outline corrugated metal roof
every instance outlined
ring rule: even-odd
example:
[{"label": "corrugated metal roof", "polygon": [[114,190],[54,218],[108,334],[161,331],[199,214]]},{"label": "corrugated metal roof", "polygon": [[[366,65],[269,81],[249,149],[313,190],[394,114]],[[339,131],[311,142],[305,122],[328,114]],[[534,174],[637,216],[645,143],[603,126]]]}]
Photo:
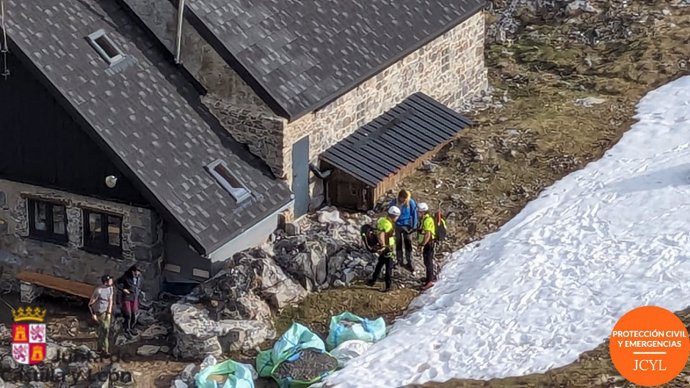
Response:
[{"label": "corrugated metal roof", "polygon": [[321,159],[367,184],[375,186],[386,178],[395,174],[401,169],[456,135],[459,131],[472,125],[472,121],[428,96],[420,92],[412,95],[399,104],[330,148],[321,155]]}]

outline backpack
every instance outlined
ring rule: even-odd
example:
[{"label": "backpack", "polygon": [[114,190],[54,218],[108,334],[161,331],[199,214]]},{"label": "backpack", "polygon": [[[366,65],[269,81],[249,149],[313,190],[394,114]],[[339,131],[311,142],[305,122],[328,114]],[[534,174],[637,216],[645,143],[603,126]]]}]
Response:
[{"label": "backpack", "polygon": [[363,243],[366,248],[371,252],[376,252],[378,247],[379,247],[379,243],[377,235],[376,230],[372,225],[366,224],[360,228],[360,232]]},{"label": "backpack", "polygon": [[435,221],[436,241],[440,241],[445,240],[447,234],[447,230],[446,223],[444,216],[442,214],[440,209],[439,209],[436,214]]}]

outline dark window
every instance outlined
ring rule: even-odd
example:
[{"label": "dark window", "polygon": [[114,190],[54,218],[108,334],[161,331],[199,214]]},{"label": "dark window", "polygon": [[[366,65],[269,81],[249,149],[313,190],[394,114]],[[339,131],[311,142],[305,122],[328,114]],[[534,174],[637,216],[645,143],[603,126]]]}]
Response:
[{"label": "dark window", "polygon": [[65,206],[49,202],[28,199],[29,215],[29,227],[30,237],[37,239],[58,243],[66,243],[68,239],[66,224],[67,224],[66,210]]},{"label": "dark window", "polygon": [[96,253],[102,253],[114,256],[120,256],[122,251],[121,247],[122,243],[121,236],[122,218],[114,215],[84,210],[84,248],[89,251]]},{"label": "dark window", "polygon": [[217,160],[206,167],[211,174],[224,189],[229,192],[234,199],[238,202],[241,202],[247,199],[251,196],[250,192],[229,169],[224,161]]},{"label": "dark window", "polygon": [[91,44],[102,57],[111,65],[116,62],[124,58],[124,54],[120,51],[114,43],[107,35],[104,30],[100,30],[88,36],[88,40],[89,40]]}]

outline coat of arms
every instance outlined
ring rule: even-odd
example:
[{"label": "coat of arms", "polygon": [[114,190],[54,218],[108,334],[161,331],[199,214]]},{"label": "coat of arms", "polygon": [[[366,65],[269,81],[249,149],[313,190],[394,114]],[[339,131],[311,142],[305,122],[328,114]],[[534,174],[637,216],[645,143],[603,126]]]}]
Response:
[{"label": "coat of arms", "polygon": [[44,361],[46,354],[46,326],[44,320],[47,311],[38,307],[20,307],[12,311],[14,322],[12,328],[12,356],[18,363],[28,365],[34,365]]}]

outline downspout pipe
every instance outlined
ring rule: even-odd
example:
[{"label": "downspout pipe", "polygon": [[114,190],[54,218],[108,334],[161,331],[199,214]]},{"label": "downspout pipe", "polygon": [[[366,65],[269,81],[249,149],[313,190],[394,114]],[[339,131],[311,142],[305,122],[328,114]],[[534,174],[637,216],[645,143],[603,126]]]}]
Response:
[{"label": "downspout pipe", "polygon": [[184,17],[185,0],[178,0],[178,4],[177,27],[176,33],[175,56],[175,63],[180,65],[181,61],[181,51],[182,33],[182,29]]}]

